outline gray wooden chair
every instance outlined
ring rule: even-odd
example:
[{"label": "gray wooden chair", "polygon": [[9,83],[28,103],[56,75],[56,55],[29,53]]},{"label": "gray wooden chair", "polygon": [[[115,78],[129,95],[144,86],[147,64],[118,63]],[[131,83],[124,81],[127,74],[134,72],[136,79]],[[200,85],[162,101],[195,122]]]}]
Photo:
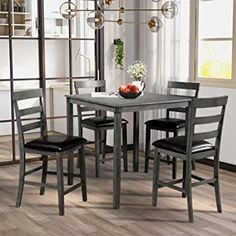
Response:
[{"label": "gray wooden chair", "polygon": [[[167,109],[166,117],[164,118],[149,120],[145,122],[146,128],[146,135],[145,158],[145,171],[147,174],[149,167],[149,160],[154,158],[150,154],[150,147],[151,131],[154,130],[162,131],[166,132],[166,137],[168,138],[171,133],[172,133],[174,137],[178,136],[180,131],[184,130],[185,126],[185,119],[171,118],[171,113],[185,113],[187,109],[181,108],[175,108],[173,109]],[[178,91],[181,92],[188,92],[192,93],[185,96],[185,97],[194,98],[198,97],[200,83],[182,82],[176,82],[170,81],[168,82],[167,93],[169,95],[173,95],[184,96],[182,95],[178,95]],[[177,162],[175,157],[173,157],[171,162],[169,155],[168,157],[167,155],[167,161],[168,164],[172,163],[172,179],[176,179],[177,170],[176,168]],[[163,160],[161,161],[166,161],[166,160],[161,159]]]},{"label": "gray wooden chair", "polygon": [[[83,146],[86,142],[86,139],[79,137],[63,135],[48,135],[47,130],[46,115],[44,109],[43,94],[41,89],[35,89],[33,90],[19,91],[13,93],[13,99],[16,115],[19,140],[20,162],[19,182],[16,207],[20,207],[23,193],[24,185],[40,186],[40,195],[44,194],[46,186],[56,188],[58,191],[59,211],[59,215],[64,215],[64,195],[82,186],[82,195],[83,201],[87,201],[86,178],[84,151]],[[73,158],[73,152],[79,149],[80,153],[80,176],[73,173],[73,164],[68,168],[69,173],[63,173],[63,157]],[[26,153],[38,154],[42,156],[42,165],[36,168],[26,171]],[[64,175],[72,177],[80,177],[81,181],[64,191]],[[39,102],[39,106],[21,109],[19,103],[33,98],[37,99]],[[27,142],[25,139],[25,132],[36,129],[40,129],[40,137]],[[42,170],[42,174],[41,183],[30,181],[26,181],[25,177],[35,172]],[[48,156],[52,156],[56,158],[56,172],[48,171]],[[23,118],[35,114],[40,114],[39,121],[25,124]],[[46,184],[47,174],[57,175],[57,185],[49,184],[51,185]],[[71,161],[67,163],[73,163]]]},{"label": "gray wooden chair", "polygon": [[[153,143],[155,147],[153,179],[153,189],[152,202],[153,206],[157,205],[158,188],[167,187],[182,192],[182,196],[187,198],[189,221],[193,222],[192,191],[192,187],[201,186],[199,185],[207,184],[214,187],[218,212],[222,212],[220,193],[219,176],[219,159],[221,139],[225,109],[228,97],[224,96],[225,97],[212,98],[194,99],[191,104],[191,122],[188,126],[189,131],[188,136],[181,136],[158,140]],[[160,158],[161,154],[170,155],[183,160],[183,178],[171,181],[172,182],[164,182],[159,179],[160,169]],[[191,173],[192,169],[191,161],[200,160],[209,157],[214,157],[214,170],[212,178],[206,179]],[[203,115],[198,116],[197,112],[200,108],[208,112]],[[190,146],[187,148],[187,140],[190,140]],[[217,108],[212,110],[209,116],[210,111],[206,108]],[[182,188],[175,185],[179,183],[182,183]],[[190,149],[190,155],[187,159],[187,153]],[[199,182],[192,183],[192,178]],[[212,142],[208,142],[210,138]]]},{"label": "gray wooden chair", "polygon": [[[106,149],[105,151],[107,135],[107,130],[111,130],[114,129],[114,117],[108,116],[105,114],[101,114],[98,110],[95,114],[94,112],[91,117],[85,118],[77,122],[81,122],[81,128],[79,131],[79,136],[83,136],[83,132],[82,128],[86,128],[95,131],[95,161],[96,177],[100,177],[100,147],[102,147],[102,163],[105,163],[105,159]],[[79,81],[75,81],[74,83],[76,94],[79,94],[79,89],[91,89],[94,91],[105,91],[105,81],[103,80],[98,81],[94,80],[81,80]],[[127,123],[129,122],[122,118],[122,124],[123,146],[123,151],[124,171],[126,172],[128,171],[127,148]],[[87,115],[86,112],[91,111],[95,112],[95,111],[90,108],[86,107],[78,107],[78,113],[80,112],[82,117]],[[104,137],[103,139],[100,137]]]}]

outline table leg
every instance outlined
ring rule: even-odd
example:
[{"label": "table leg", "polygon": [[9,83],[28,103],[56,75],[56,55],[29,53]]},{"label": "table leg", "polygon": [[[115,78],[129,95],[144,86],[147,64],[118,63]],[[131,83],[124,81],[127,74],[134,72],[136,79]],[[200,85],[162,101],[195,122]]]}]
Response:
[{"label": "table leg", "polygon": [[134,172],[138,172],[139,168],[139,112],[134,112],[133,119],[133,146],[134,144],[133,149],[133,170]]},{"label": "table leg", "polygon": [[[71,136],[73,136],[73,104],[71,103],[70,102],[69,98],[67,98],[67,107],[66,105],[67,111],[67,134]],[[73,172],[72,168],[74,168],[73,162],[74,160],[71,154],[68,158],[68,169],[68,185],[73,185]]]},{"label": "table leg", "polygon": [[114,166],[114,170],[113,175],[114,173],[113,180],[113,208],[115,209],[119,209],[120,205],[120,201],[121,177],[121,130],[122,126],[121,124],[122,120],[121,117],[121,113],[120,111],[116,111],[114,114],[114,159],[113,163]]},{"label": "table leg", "polygon": [[66,108],[67,114],[67,134],[71,136],[73,136],[73,105],[74,104],[70,103],[70,99],[68,97],[67,99],[67,104]]},{"label": "table leg", "polygon": [[189,219],[190,222],[193,222],[193,214],[192,195],[192,186],[191,179],[192,161],[191,155],[192,153],[192,140],[193,128],[191,124],[192,123],[191,118],[192,120],[192,109],[190,103],[187,109],[186,118],[187,123],[186,126],[187,143],[186,158],[186,164],[185,169],[186,167],[185,174],[185,184],[184,182],[186,192],[188,209]]}]

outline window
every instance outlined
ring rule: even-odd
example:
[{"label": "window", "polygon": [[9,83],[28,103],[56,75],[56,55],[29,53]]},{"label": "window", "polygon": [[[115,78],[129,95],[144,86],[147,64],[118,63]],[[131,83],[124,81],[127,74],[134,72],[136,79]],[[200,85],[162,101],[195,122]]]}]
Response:
[{"label": "window", "polygon": [[236,79],[234,78],[236,75],[234,71],[233,59],[236,55],[234,41],[234,29],[236,22],[234,26],[234,13],[236,6],[235,0],[196,0],[196,19],[195,23],[196,27],[196,37],[195,70],[195,76],[196,80],[200,81],[204,84],[230,87],[236,85]]},{"label": "window", "polygon": [[[66,104],[65,95],[73,93],[72,89],[74,80],[94,78],[98,68],[103,72],[103,64],[97,64],[96,58],[100,56],[100,50],[96,49],[97,54],[95,55],[95,31],[90,29],[87,25],[85,14],[78,14],[70,23],[59,14],[59,6],[66,0],[12,0],[6,1],[0,0],[0,76],[0,148],[5,151],[0,154],[0,165],[13,163],[19,159],[17,130],[13,108],[12,94],[14,91],[27,89],[42,88],[46,95],[46,101],[48,129],[51,133],[61,133],[66,132]],[[95,1],[70,0],[75,3],[82,9],[87,9],[87,3],[89,9],[95,9]],[[39,135],[32,132],[27,134],[29,139]],[[103,40],[100,40],[100,36],[96,36],[97,41],[96,45],[103,44]],[[26,119],[39,119],[35,116],[33,117],[26,117]],[[3,2],[10,3],[9,8],[3,4]],[[41,7],[41,11],[38,11],[38,7]],[[28,99],[26,103],[32,103]],[[35,158],[31,154],[29,158]],[[8,30],[10,26],[13,30]]]}]

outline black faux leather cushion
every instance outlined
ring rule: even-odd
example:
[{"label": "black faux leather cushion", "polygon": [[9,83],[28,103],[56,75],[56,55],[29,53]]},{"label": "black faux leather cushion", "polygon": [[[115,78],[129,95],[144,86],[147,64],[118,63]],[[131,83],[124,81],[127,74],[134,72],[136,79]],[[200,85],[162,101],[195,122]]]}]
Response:
[{"label": "black faux leather cushion", "polygon": [[[102,116],[98,117],[95,117],[89,118],[82,120],[82,124],[89,126],[96,127],[103,127],[107,126],[114,125],[114,117],[109,117],[109,116],[107,117]],[[124,119],[122,119],[122,124],[126,124],[129,122]]]},{"label": "black faux leather cushion", "polygon": [[53,152],[60,152],[74,148],[77,146],[78,146],[87,142],[87,140],[83,138],[74,136],[60,135],[49,135],[47,136],[38,138],[28,142],[25,145],[25,147],[30,149],[42,151]]},{"label": "black faux leather cushion", "polygon": [[[153,143],[153,144],[155,147],[171,151],[174,151],[179,153],[186,154],[186,137],[184,136],[180,136],[178,137],[170,138],[158,140]],[[213,150],[214,149],[214,145],[204,140],[202,141],[193,141],[192,146],[192,153],[197,153],[197,152]]]},{"label": "black faux leather cushion", "polygon": [[185,126],[185,120],[180,119],[168,118],[164,118],[160,119],[156,119],[147,121],[145,123],[148,127],[148,128],[152,129],[161,130],[172,130],[174,131],[178,129],[186,127]]}]

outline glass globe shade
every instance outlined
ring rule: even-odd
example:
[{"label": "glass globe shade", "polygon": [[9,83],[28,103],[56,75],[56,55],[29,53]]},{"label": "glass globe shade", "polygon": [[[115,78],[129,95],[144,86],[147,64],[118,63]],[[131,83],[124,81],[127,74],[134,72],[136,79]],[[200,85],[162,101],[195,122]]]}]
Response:
[{"label": "glass globe shade", "polygon": [[97,10],[95,11],[93,11],[88,14],[87,21],[88,25],[93,29],[95,29],[95,30],[103,28],[105,21],[104,15],[103,15],[101,11]]},{"label": "glass globe shade", "polygon": [[178,8],[177,4],[173,1],[169,1],[165,2],[162,6],[161,11],[164,16],[169,19],[173,19],[178,13]]},{"label": "glass globe shade", "polygon": [[152,32],[158,32],[162,26],[163,25],[161,20],[156,16],[154,16],[150,18],[147,23],[148,25],[149,30]]},{"label": "glass globe shade", "polygon": [[70,2],[64,2],[60,7],[60,13],[63,18],[67,19],[71,19],[75,17],[77,13],[77,7],[74,3]]},{"label": "glass globe shade", "polygon": [[98,0],[97,2],[98,6],[102,9],[108,9],[112,4],[114,0]]}]

